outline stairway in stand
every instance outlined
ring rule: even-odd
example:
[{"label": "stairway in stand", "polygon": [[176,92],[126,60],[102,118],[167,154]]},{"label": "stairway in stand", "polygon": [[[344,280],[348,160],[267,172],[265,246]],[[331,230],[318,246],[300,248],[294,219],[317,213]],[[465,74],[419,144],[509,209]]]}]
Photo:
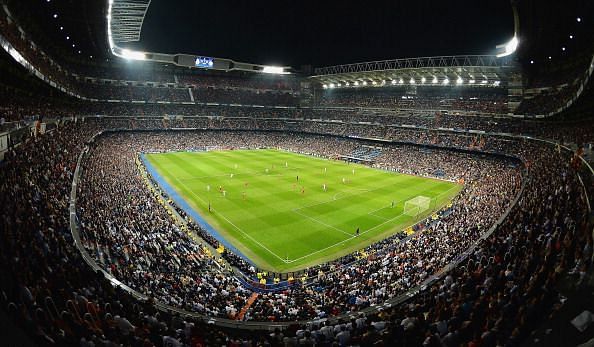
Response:
[{"label": "stairway in stand", "polygon": [[243,320],[244,317],[247,311],[255,301],[257,299],[258,295],[258,294],[254,292],[247,301],[245,305],[241,310],[236,318],[236,320]]}]

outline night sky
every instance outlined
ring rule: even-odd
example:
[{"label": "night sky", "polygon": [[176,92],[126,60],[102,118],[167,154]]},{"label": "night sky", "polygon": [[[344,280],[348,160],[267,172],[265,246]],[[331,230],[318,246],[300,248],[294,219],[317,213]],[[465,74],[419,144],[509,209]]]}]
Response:
[{"label": "night sky", "polygon": [[189,0],[153,0],[144,22],[141,42],[136,46],[144,50],[168,53],[184,53],[205,55],[252,63],[287,65],[297,67],[304,65],[323,66],[374,60],[424,56],[467,54],[493,54],[496,45],[508,41],[513,35],[513,21],[510,0],[478,0],[356,1],[292,0],[262,1],[228,0],[205,1]]}]

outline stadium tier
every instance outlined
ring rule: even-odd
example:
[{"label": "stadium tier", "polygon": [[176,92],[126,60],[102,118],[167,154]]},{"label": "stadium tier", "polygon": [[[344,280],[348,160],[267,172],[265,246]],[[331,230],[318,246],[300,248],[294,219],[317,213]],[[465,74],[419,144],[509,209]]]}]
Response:
[{"label": "stadium tier", "polygon": [[[592,314],[594,172],[591,165],[594,140],[594,89],[590,80],[594,63],[593,30],[575,24],[594,20],[581,13],[579,19],[552,21],[547,40],[541,39],[530,4],[511,4],[526,25],[517,34],[528,47],[507,53],[409,58],[299,69],[236,62],[230,59],[139,51],[140,29],[152,2],[143,0],[111,0],[101,4],[2,0],[0,8],[0,307],[0,345],[95,346],[570,346],[590,341],[594,332],[587,322]],[[568,27],[562,53],[534,62],[547,46],[561,42],[555,33]],[[591,5],[553,7],[568,16]],[[190,69],[181,60],[193,56]]]}]

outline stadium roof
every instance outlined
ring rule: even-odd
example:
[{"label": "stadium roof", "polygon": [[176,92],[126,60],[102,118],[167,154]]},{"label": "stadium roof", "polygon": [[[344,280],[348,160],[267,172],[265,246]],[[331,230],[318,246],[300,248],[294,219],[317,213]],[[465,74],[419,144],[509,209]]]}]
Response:
[{"label": "stadium roof", "polygon": [[388,60],[331,66],[316,69],[314,76],[310,77],[311,82],[333,87],[349,87],[367,85],[414,85],[474,84],[478,86],[497,86],[507,81],[509,74],[516,71],[516,65],[511,58],[498,58],[492,55],[467,55],[463,56],[443,56]]},{"label": "stadium roof", "polygon": [[116,44],[120,44],[126,42],[132,42],[139,41],[143,23],[147,11],[152,0],[108,0],[108,21],[109,31],[108,36]]}]

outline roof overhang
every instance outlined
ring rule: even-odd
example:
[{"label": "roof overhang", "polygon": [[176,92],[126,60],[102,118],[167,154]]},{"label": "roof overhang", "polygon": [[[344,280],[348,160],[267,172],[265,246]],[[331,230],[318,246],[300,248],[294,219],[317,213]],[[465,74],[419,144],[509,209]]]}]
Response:
[{"label": "roof overhang", "polygon": [[315,70],[316,75],[309,77],[310,81],[321,86],[344,87],[367,87],[391,85],[432,85],[439,86],[460,84],[482,86],[498,86],[506,83],[512,73],[517,71],[517,66],[512,59],[497,58],[493,55],[464,55],[462,56],[447,56],[398,59],[333,66],[321,68]]}]

